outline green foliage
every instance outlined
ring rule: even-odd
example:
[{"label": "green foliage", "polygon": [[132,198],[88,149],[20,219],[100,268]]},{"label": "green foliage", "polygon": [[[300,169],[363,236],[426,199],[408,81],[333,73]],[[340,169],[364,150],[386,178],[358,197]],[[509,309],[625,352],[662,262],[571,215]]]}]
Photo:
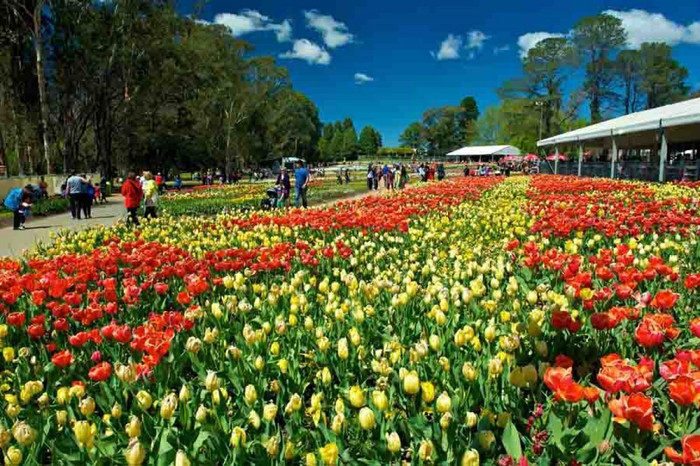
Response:
[{"label": "green foliage", "polygon": [[577,22],[572,33],[572,41],[579,54],[584,59],[586,75],[584,83],[584,89],[590,104],[591,119],[593,123],[601,121],[603,108],[607,104],[615,100],[617,96],[614,90],[615,82],[614,62],[610,58],[611,54],[624,45],[627,37],[620,18],[604,13],[594,16],[586,17]]},{"label": "green foliage", "polygon": [[679,101],[687,96],[689,89],[685,84],[688,73],[687,69],[679,64],[672,56],[671,46],[663,43],[642,43],[639,53],[641,79],[639,85],[640,90],[644,95],[646,102],[646,108],[652,108],[665,105]]},{"label": "green foliage", "polygon": [[419,122],[413,122],[407,127],[399,137],[399,142],[404,145],[418,150],[423,150],[427,143],[424,134],[423,125]]},{"label": "green foliage", "polygon": [[359,140],[360,153],[364,155],[375,155],[381,146],[381,137],[378,131],[372,127],[368,125],[363,128],[360,135]]}]

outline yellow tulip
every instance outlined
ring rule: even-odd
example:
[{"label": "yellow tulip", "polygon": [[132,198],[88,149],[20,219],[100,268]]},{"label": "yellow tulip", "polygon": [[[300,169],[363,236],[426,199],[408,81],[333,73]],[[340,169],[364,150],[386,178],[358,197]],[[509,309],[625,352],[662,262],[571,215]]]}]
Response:
[{"label": "yellow tulip", "polygon": [[145,448],[141,445],[137,438],[132,438],[130,441],[124,454],[128,466],[137,466],[141,465],[144,461],[146,456],[146,452]]},{"label": "yellow tulip", "polygon": [[445,413],[449,411],[451,407],[451,400],[447,392],[443,391],[438,398],[436,402],[436,407],[439,413]]},{"label": "yellow tulip", "polygon": [[235,448],[241,448],[245,447],[246,439],[246,434],[245,430],[237,426],[233,428],[231,435],[230,440],[231,445]]},{"label": "yellow tulip", "polygon": [[5,455],[5,464],[8,466],[18,466],[22,463],[23,457],[21,450],[16,447],[12,446],[6,450]]},{"label": "yellow tulip", "polygon": [[325,466],[335,466],[337,463],[339,455],[339,451],[336,443],[329,443],[319,449],[320,455]]},{"label": "yellow tulip", "polygon": [[403,380],[403,388],[404,392],[410,395],[414,395],[418,393],[420,389],[420,380],[418,375],[416,371],[412,371],[407,373]]},{"label": "yellow tulip", "polygon": [[356,408],[360,408],[364,406],[366,402],[365,401],[365,397],[362,388],[356,385],[351,387],[349,391],[348,398],[352,407]]},{"label": "yellow tulip", "polygon": [[464,454],[461,461],[461,466],[479,466],[480,462],[479,452],[473,449],[468,449]]},{"label": "yellow tulip", "polygon": [[371,409],[367,407],[363,407],[360,411],[358,416],[361,427],[365,430],[370,430],[374,428],[375,424],[375,418],[374,413]]},{"label": "yellow tulip", "polygon": [[421,385],[421,397],[424,403],[430,403],[434,400],[435,396],[435,389],[434,385],[430,382],[423,382],[419,385]]},{"label": "yellow tulip", "polygon": [[396,431],[386,434],[387,448],[390,452],[395,453],[401,450],[401,441],[399,436]]}]

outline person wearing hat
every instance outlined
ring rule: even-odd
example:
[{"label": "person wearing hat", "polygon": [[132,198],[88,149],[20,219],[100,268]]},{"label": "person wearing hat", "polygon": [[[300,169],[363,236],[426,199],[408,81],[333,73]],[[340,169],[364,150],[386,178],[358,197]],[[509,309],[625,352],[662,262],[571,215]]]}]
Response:
[{"label": "person wearing hat", "polygon": [[282,206],[289,207],[289,197],[291,188],[290,179],[286,167],[282,167],[280,173],[277,178],[276,184],[281,191],[281,195],[278,202],[278,206]]}]

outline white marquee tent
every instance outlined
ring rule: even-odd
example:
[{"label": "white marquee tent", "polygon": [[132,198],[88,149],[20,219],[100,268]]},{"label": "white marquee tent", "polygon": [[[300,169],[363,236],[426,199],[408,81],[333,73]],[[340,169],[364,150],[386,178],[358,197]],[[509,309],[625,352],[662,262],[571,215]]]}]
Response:
[{"label": "white marquee tent", "polygon": [[651,148],[655,153],[658,149],[659,167],[659,181],[664,180],[664,168],[667,158],[669,144],[683,144],[700,142],[700,97],[677,103],[626,115],[538,141],[538,147],[554,146],[556,153],[561,145],[579,146],[579,173],[584,146],[609,149],[613,155],[611,162],[611,174],[615,174],[615,166],[619,149],[646,149]]},{"label": "white marquee tent", "polygon": [[480,161],[495,161],[507,155],[519,155],[521,154],[520,150],[516,147],[508,145],[492,145],[488,146],[466,146],[451,152],[447,154],[447,157],[456,160],[472,160],[477,159]]}]

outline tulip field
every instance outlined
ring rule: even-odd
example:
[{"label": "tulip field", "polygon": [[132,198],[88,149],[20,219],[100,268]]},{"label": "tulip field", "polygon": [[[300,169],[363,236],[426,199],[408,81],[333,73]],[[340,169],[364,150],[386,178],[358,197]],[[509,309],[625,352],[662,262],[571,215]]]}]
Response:
[{"label": "tulip field", "polygon": [[[700,302],[699,187],[691,184],[659,184],[542,175],[533,177],[450,178],[383,195],[313,209],[265,211],[231,209],[218,215],[166,215],[133,231],[122,224],[65,234],[18,260],[0,259],[0,408],[0,446],[6,465],[235,465],[295,464],[304,465],[603,465],[700,464]],[[258,193],[250,188],[238,188],[241,199]]]}]

